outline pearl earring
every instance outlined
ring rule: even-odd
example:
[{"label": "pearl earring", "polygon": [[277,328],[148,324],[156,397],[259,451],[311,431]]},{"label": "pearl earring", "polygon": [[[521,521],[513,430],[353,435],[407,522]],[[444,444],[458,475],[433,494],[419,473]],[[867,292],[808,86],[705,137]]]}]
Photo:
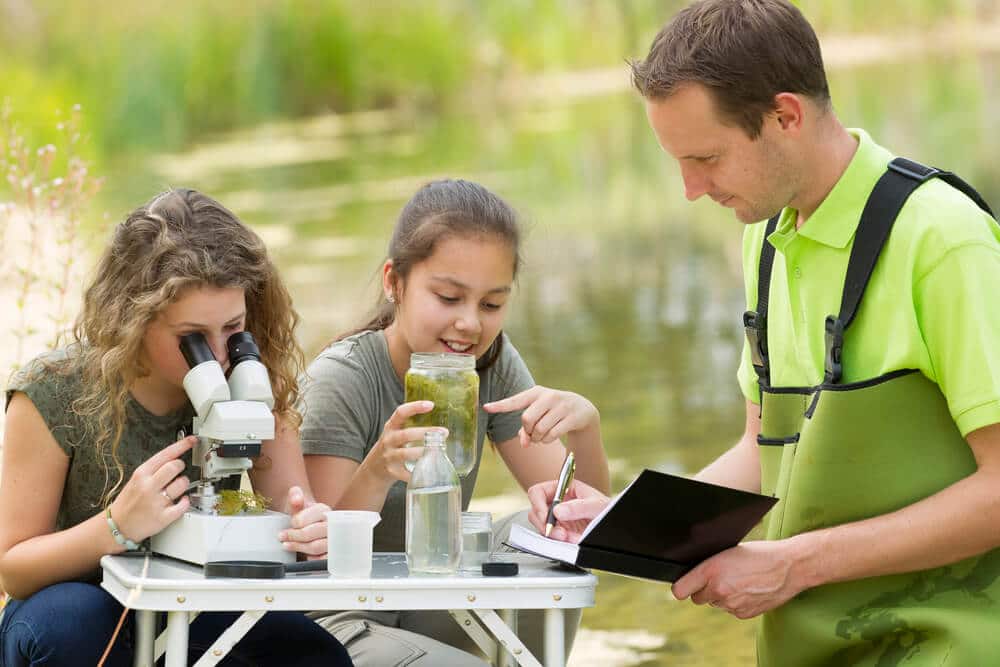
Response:
[{"label": "pearl earring", "polygon": [[393,295],[391,294],[386,294],[386,299],[388,303],[393,304],[395,303],[395,299]]}]

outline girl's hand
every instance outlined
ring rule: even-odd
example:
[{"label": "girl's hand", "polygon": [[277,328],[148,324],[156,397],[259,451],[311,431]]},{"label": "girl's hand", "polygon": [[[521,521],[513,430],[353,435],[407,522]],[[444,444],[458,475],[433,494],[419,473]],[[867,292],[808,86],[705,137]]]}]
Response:
[{"label": "girl's hand", "polygon": [[432,430],[445,430],[438,427],[417,427],[405,428],[406,421],[414,415],[427,413],[433,410],[434,404],[430,401],[416,401],[399,405],[386,423],[381,436],[365,459],[364,466],[372,473],[385,482],[390,483],[400,480],[408,483],[411,475],[404,465],[409,461],[416,461],[423,454],[423,446],[407,447],[407,443],[416,442],[423,443],[425,434]]},{"label": "girl's hand", "polygon": [[521,445],[525,447],[536,443],[549,444],[572,432],[582,430],[599,424],[599,414],[595,406],[581,395],[571,392],[552,389],[538,385],[508,398],[483,405],[484,410],[490,413],[501,413],[522,410],[522,427],[518,434]]},{"label": "girl's hand", "polygon": [[294,486],[288,490],[287,513],[291,515],[291,527],[281,532],[278,537],[286,550],[306,554],[309,559],[323,558],[327,552],[327,524],[324,512],[331,511],[328,505],[308,499],[300,487]]},{"label": "girl's hand", "polygon": [[186,464],[179,458],[197,442],[197,436],[189,436],[172,444],[155,454],[135,469],[131,477],[111,505],[112,517],[125,537],[135,542],[139,542],[159,532],[181,516],[188,509],[190,502],[186,493],[189,483],[188,477],[182,475]]},{"label": "girl's hand", "polygon": [[[578,543],[589,522],[598,515],[610,501],[608,497],[580,480],[574,479],[567,490],[565,497],[556,507],[554,511],[556,522],[549,537],[556,540]],[[540,533],[544,535],[548,512],[556,493],[557,481],[552,480],[535,484],[527,490],[531,507],[528,518],[530,522]]]}]

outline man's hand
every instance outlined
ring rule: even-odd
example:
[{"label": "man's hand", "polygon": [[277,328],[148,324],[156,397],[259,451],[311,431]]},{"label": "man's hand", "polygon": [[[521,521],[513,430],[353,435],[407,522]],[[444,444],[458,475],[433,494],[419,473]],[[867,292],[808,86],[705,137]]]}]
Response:
[{"label": "man's hand", "polygon": [[706,604],[723,609],[741,619],[751,618],[782,605],[807,587],[797,567],[793,540],[747,542],[722,552],[701,563],[676,582],[671,589],[677,599],[689,599],[696,604]]}]

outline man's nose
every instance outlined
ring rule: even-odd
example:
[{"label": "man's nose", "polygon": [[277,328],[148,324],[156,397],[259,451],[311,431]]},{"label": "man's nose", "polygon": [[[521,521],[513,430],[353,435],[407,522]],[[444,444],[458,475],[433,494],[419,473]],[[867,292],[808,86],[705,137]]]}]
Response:
[{"label": "man's nose", "polygon": [[689,201],[694,201],[708,192],[708,180],[693,167],[682,166],[681,171],[684,184],[685,196]]}]

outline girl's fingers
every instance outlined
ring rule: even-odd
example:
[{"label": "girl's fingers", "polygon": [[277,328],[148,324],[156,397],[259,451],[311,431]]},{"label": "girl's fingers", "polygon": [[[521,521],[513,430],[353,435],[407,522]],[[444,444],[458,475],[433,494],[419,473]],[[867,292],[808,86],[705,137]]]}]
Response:
[{"label": "girl's fingers", "polygon": [[426,433],[436,430],[444,431],[447,438],[447,430],[441,427],[413,427],[405,429],[394,431],[383,436],[383,446],[394,449],[401,448],[412,442],[423,443]]},{"label": "girl's fingers", "polygon": [[489,413],[496,413],[511,412],[523,410],[533,403],[545,387],[536,386],[504,399],[484,404],[483,405],[484,410]]},{"label": "girl's fingers", "polygon": [[152,475],[166,463],[177,459],[197,442],[197,436],[188,436],[168,446],[156,453],[136,468],[134,475],[142,476],[145,475]]},{"label": "girl's fingers", "polygon": [[434,406],[432,401],[423,400],[404,403],[396,408],[384,426],[384,431],[395,430],[402,428],[410,417],[432,411]]},{"label": "girl's fingers", "polygon": [[164,488],[180,475],[184,472],[186,466],[183,460],[175,459],[166,462],[151,474],[151,485],[157,493]]},{"label": "girl's fingers", "polygon": [[555,410],[549,410],[538,420],[531,434],[532,440],[536,442],[549,442],[554,439],[550,432],[563,420],[564,416],[561,411]]},{"label": "girl's fingers", "polygon": [[168,500],[173,503],[180,499],[185,493],[189,484],[188,478],[182,475],[177,477],[163,489]]}]

